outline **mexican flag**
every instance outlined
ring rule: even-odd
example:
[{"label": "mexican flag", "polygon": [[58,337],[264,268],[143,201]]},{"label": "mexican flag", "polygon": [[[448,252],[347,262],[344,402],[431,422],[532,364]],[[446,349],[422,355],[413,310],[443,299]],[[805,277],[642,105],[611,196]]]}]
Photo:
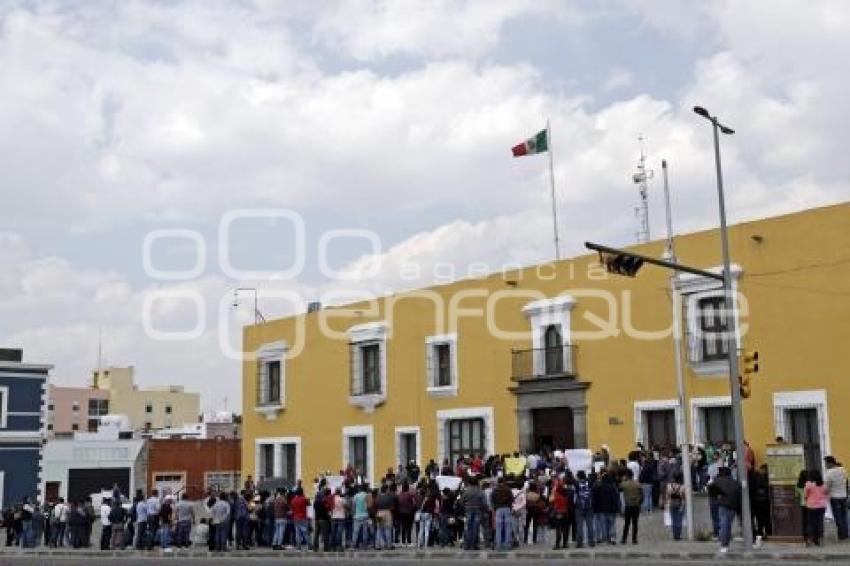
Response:
[{"label": "mexican flag", "polygon": [[548,130],[545,129],[538,132],[536,135],[517,145],[512,148],[512,153],[514,157],[518,157],[528,155],[542,153],[548,151]]}]

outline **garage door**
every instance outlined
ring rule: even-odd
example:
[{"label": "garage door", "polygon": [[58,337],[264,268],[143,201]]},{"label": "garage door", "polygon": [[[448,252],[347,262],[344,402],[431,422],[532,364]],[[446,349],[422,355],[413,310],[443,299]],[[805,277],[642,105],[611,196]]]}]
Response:
[{"label": "garage door", "polygon": [[68,480],[68,497],[70,501],[81,501],[94,493],[99,493],[103,490],[111,491],[113,485],[117,483],[123,495],[130,495],[130,468],[97,468],[95,469],[70,469]]}]

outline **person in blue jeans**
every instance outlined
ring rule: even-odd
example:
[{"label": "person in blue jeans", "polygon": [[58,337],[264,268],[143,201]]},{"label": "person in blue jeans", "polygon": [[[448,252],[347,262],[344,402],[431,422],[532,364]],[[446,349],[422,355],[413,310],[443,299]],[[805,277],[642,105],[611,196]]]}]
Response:
[{"label": "person in blue jeans", "polygon": [[484,492],[480,489],[477,477],[472,477],[468,479],[466,488],[461,496],[461,501],[465,515],[465,529],[464,533],[463,546],[465,550],[478,550],[480,537],[480,527],[482,519],[482,513],[486,509],[487,504]]},{"label": "person in blue jeans", "polygon": [[513,521],[512,512],[513,494],[504,477],[500,477],[491,495],[491,505],[495,511],[495,544],[496,550],[509,551],[512,547],[512,539]]},{"label": "person in blue jeans", "polygon": [[616,517],[620,510],[620,497],[615,476],[604,469],[600,472],[599,477],[591,489],[595,522],[596,543],[616,544]]},{"label": "person in blue jeans", "polygon": [[682,530],[682,526],[686,508],[686,489],[683,483],[683,473],[680,471],[674,474],[672,480],[667,486],[666,498],[668,502],[668,507],[671,519],[671,528],[673,537],[676,541],[681,540]]},{"label": "person in blue jeans", "polygon": [[727,553],[732,537],[731,533],[732,525],[737,514],[740,501],[740,483],[732,477],[729,467],[721,467],[716,478],[709,487],[709,496],[718,503],[720,526],[720,553]]},{"label": "person in blue jeans", "polygon": [[245,492],[241,491],[234,504],[234,516],[236,527],[236,547],[238,550],[249,549],[249,515],[248,504],[245,497]]},{"label": "person in blue jeans", "polygon": [[353,531],[353,547],[366,549],[368,546],[368,540],[369,536],[368,529],[369,518],[368,507],[368,495],[365,488],[359,487],[353,498],[352,503]]},{"label": "person in blue jeans", "polygon": [[577,548],[582,548],[586,539],[590,547],[595,546],[596,537],[594,531],[594,513],[591,486],[588,481],[584,470],[578,470],[576,477],[576,493],[575,500]]}]

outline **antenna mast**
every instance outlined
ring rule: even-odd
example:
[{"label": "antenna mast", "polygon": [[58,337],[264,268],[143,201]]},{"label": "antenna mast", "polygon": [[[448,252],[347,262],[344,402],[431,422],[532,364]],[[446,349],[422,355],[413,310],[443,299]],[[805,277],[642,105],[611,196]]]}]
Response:
[{"label": "antenna mast", "polygon": [[637,168],[637,172],[633,174],[632,180],[638,186],[639,192],[640,203],[635,209],[635,214],[638,220],[639,228],[636,234],[637,243],[644,243],[650,240],[649,216],[648,197],[648,180],[653,178],[654,171],[646,168],[646,153],[644,147],[644,137],[641,135],[637,137],[640,144],[640,156]]}]

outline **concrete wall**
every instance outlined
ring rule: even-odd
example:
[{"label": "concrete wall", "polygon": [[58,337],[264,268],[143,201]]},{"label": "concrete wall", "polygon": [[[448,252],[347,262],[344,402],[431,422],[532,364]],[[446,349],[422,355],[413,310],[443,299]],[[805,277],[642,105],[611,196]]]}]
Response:
[{"label": "concrete wall", "polygon": [[[53,408],[48,414],[48,421],[52,426],[48,433],[49,438],[59,434],[70,434],[75,432],[73,424],[77,425],[76,430],[84,432],[88,431],[89,399],[109,399],[109,392],[88,387],[60,387],[51,385],[49,395],[49,401]],[[74,411],[75,403],[78,409]]]}]

